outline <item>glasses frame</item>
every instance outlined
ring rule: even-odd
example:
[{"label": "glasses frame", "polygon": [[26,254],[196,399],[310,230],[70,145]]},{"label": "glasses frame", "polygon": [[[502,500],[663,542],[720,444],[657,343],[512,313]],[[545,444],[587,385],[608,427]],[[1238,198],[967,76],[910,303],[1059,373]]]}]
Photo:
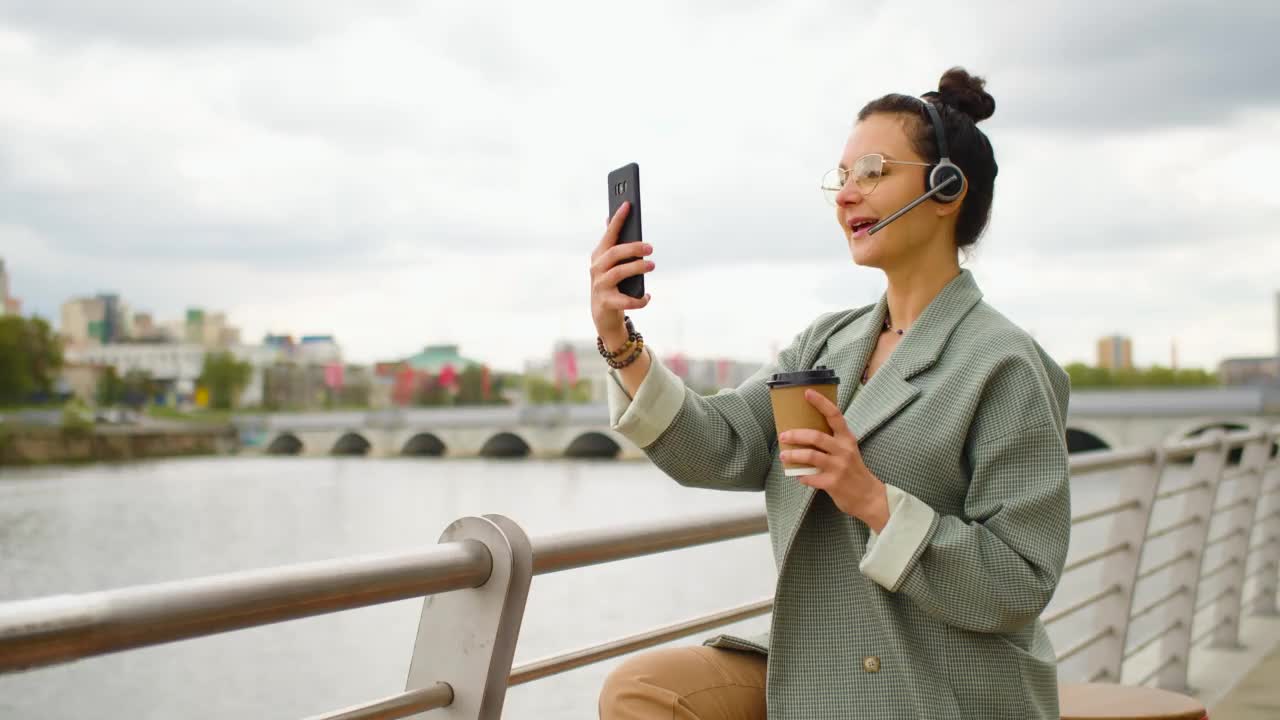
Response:
[{"label": "glasses frame", "polygon": [[[836,206],[835,197],[848,183],[853,169],[846,169],[838,166],[824,173],[824,179],[833,172],[839,173],[838,177],[843,177],[840,186],[835,188],[828,187],[824,181],[820,186],[829,204]],[[855,160],[854,167],[868,157],[879,157],[882,165],[905,165],[910,166],[931,167],[934,163],[888,159],[881,153],[868,153]],[[870,190],[862,191],[861,186],[859,189],[864,196],[870,195],[878,186],[879,180],[878,178]]]}]

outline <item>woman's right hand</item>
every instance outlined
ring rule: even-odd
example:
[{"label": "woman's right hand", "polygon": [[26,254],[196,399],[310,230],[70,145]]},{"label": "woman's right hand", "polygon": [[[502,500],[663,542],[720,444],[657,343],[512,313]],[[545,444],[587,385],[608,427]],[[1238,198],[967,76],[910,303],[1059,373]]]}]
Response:
[{"label": "woman's right hand", "polygon": [[[607,228],[599,244],[592,253],[590,267],[592,316],[598,335],[607,342],[611,339],[626,338],[624,319],[625,311],[646,307],[651,295],[637,299],[623,293],[616,287],[622,279],[651,271],[655,266],[653,262],[645,259],[652,251],[651,246],[644,242],[618,244],[617,238],[629,210],[629,203],[624,202],[607,223]],[[640,259],[620,265],[618,263],[633,256]]]}]

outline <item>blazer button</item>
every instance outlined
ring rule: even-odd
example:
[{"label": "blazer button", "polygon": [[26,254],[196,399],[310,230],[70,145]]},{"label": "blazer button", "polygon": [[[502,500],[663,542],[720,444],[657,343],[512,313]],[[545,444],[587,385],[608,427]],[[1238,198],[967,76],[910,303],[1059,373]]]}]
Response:
[{"label": "blazer button", "polygon": [[863,668],[865,672],[872,673],[880,672],[881,667],[881,663],[879,658],[875,656],[869,656],[863,659]]}]

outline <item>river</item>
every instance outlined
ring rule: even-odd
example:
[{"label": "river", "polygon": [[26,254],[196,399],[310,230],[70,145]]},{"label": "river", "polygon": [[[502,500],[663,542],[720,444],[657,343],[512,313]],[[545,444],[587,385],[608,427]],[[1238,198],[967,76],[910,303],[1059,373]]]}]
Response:
[{"label": "river", "polygon": [[[57,594],[89,591],[365,553],[398,551],[435,543],[447,524],[461,516],[500,512],[518,521],[533,538],[566,530],[617,525],[721,508],[762,507],[763,494],[716,492],[679,487],[648,462],[578,461],[229,457],[32,469],[0,468],[0,602]],[[412,600],[104,656],[0,678],[0,719],[45,720],[97,717],[131,719],[300,718],[402,691],[422,602]],[[771,595],[775,577],[767,537],[757,537],[534,578],[516,657],[518,663]],[[511,689],[504,715],[511,718],[594,718],[597,687],[615,660]],[[767,617],[732,626],[739,631],[767,628]]]}]

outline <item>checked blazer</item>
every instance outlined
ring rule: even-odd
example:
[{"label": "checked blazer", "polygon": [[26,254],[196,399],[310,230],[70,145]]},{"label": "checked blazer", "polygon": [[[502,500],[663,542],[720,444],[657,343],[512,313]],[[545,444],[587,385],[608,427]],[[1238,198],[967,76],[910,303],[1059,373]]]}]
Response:
[{"label": "checked blazer", "polygon": [[[751,639],[723,634],[706,640],[707,645],[768,654],[767,713],[772,720],[921,719],[1025,720],[1059,718],[1055,654],[1038,616],[1052,597],[1064,565],[1070,534],[1069,473],[1064,425],[1070,388],[1068,376],[1029,335],[985,302],[971,272],[964,268],[935,297],[864,387],[858,381],[879,336],[888,301],[819,316],[768,364],[736,388],[701,397],[656,360],[632,399],[613,370],[607,383],[612,427],[641,447],[654,464],[683,486],[739,491],[763,491],[777,572],[771,631]],[[783,475],[766,379],[773,373],[817,366],[833,367],[839,377],[838,402],[869,469],[888,485],[890,520],[880,534],[838,510],[827,495]]]}]

